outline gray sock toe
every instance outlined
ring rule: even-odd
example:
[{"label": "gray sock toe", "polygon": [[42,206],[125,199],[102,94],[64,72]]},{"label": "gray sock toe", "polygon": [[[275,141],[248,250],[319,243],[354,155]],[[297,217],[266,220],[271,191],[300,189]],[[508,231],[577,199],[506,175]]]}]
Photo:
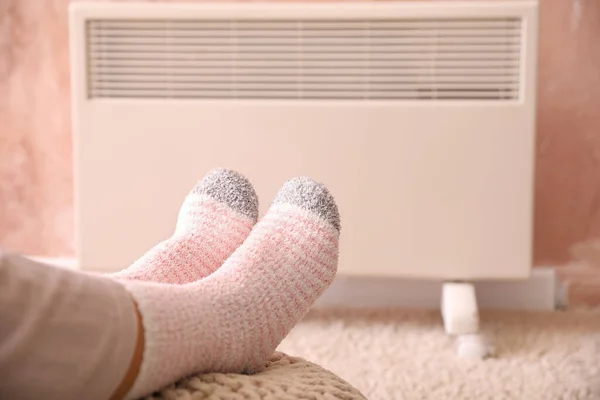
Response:
[{"label": "gray sock toe", "polygon": [[249,180],[239,173],[228,169],[221,168],[210,171],[192,190],[193,193],[208,195],[218,201],[225,203],[234,210],[250,218],[255,222],[258,218],[258,197],[252,185]]},{"label": "gray sock toe", "polygon": [[278,203],[286,203],[296,205],[312,212],[329,222],[339,231],[341,227],[339,212],[337,206],[333,197],[325,186],[307,177],[299,177],[286,182],[280,190],[273,201],[273,204]]}]

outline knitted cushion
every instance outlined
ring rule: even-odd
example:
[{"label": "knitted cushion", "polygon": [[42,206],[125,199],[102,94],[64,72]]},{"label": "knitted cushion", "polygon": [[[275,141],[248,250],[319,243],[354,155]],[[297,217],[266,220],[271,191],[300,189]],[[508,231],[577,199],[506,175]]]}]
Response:
[{"label": "knitted cushion", "polygon": [[306,399],[319,400],[323,399],[334,400],[367,400],[361,393],[339,377],[327,370],[305,360],[280,353],[275,353],[268,362],[267,367],[263,372],[253,375],[228,374],[218,373],[201,374],[189,377],[155,394],[147,399],[178,400],[284,400]]}]

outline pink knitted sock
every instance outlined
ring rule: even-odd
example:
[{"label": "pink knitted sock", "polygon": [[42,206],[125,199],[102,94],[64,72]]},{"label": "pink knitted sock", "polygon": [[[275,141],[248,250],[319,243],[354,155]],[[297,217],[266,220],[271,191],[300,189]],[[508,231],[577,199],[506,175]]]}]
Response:
[{"label": "pink knitted sock", "polygon": [[267,359],[314,302],[332,282],[337,270],[339,230],[340,226],[338,210],[333,198],[324,186],[306,178],[297,178],[286,183],[278,194],[266,216],[257,224],[247,239],[216,272],[197,282],[184,285],[174,285],[129,281],[122,282],[132,294],[142,316],[145,333],[145,348],[140,372],[128,398],[140,397],[195,372],[254,372],[262,369]]},{"label": "pink knitted sock", "polygon": [[257,196],[250,182],[237,172],[224,169],[217,169],[208,173],[192,190],[186,198],[180,210],[174,235],[152,248],[128,268],[110,276],[120,279],[151,281],[165,283],[181,284],[195,281],[209,275],[219,267],[247,237],[258,218],[258,201]]}]

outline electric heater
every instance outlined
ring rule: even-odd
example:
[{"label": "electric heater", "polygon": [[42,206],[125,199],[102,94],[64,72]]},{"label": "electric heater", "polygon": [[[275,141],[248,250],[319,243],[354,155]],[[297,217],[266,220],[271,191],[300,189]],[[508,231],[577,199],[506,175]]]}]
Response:
[{"label": "electric heater", "polygon": [[127,266],[154,244],[172,234],[180,205],[187,192],[208,170],[220,166],[239,170],[254,183],[264,212],[283,181],[304,174],[326,184],[338,201],[342,222],[339,274],[349,276],[427,278],[450,282],[444,295],[446,328],[455,334],[477,331],[475,298],[470,281],[485,279],[526,279],[532,264],[532,211],[535,135],[535,116],[538,1],[441,2],[235,3],[73,3],[70,13],[78,255],[81,268],[112,272]]}]

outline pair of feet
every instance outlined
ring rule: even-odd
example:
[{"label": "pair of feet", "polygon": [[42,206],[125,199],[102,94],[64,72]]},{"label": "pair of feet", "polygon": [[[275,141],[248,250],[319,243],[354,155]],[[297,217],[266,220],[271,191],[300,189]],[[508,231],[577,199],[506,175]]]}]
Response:
[{"label": "pair of feet", "polygon": [[151,249],[130,267],[112,276],[122,282],[132,295],[139,310],[144,328],[144,349],[142,365],[129,397],[138,397],[194,372],[257,372],[263,368],[267,359],[314,302],[332,282],[337,270],[340,222],[337,207],[331,195],[323,185],[306,178],[297,178],[286,182],[273,201],[266,215],[258,222],[258,199],[250,181],[234,171],[219,169],[209,173],[187,196],[180,210],[174,235]]}]

